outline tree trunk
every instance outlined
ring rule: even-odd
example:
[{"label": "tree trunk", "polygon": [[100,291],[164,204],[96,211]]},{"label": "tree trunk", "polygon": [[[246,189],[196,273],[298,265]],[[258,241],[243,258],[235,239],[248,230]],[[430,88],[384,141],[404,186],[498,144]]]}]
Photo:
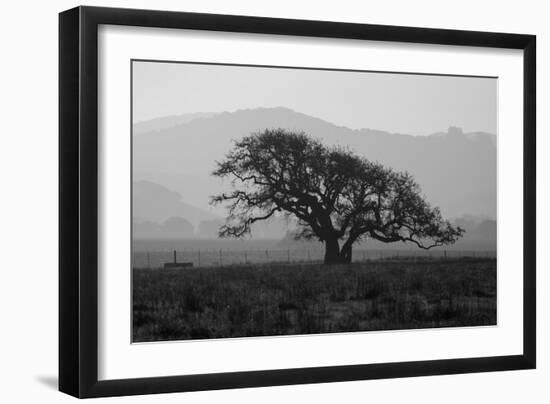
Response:
[{"label": "tree trunk", "polygon": [[338,239],[329,239],[325,241],[325,251],[324,264],[351,264],[352,260],[352,243],[345,243],[340,251]]},{"label": "tree trunk", "polygon": [[332,239],[327,239],[325,242],[325,251],[324,264],[338,264],[342,263],[341,259],[339,243],[337,238]]},{"label": "tree trunk", "polygon": [[350,264],[351,264],[352,260],[352,245],[346,243],[342,248],[341,252],[340,253],[343,263]]}]

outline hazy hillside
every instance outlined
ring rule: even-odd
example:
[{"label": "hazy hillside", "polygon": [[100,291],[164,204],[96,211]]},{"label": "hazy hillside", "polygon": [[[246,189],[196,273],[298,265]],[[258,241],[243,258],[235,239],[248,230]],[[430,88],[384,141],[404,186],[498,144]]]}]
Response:
[{"label": "hazy hillside", "polygon": [[162,186],[148,181],[133,181],[133,203],[132,205],[134,222],[152,222],[156,224],[163,222],[170,218],[179,217],[186,219],[195,227],[203,220],[208,220],[217,219],[218,217],[211,213],[197,208],[183,201],[181,195]]},{"label": "hazy hillside", "polygon": [[[280,127],[304,131],[328,144],[336,144],[346,146],[369,159],[378,161],[399,170],[406,170],[414,175],[428,199],[434,205],[440,206],[444,214],[449,217],[459,217],[466,214],[483,215],[493,219],[496,215],[496,139],[494,135],[479,132],[465,134],[458,128],[451,128],[447,131],[426,136],[411,136],[404,134],[394,134],[370,129],[354,130],[334,125],[325,121],[283,108],[242,110],[231,113],[226,112],[187,121],[168,127],[159,127],[157,131],[153,122],[149,124],[150,131],[134,137],[133,152],[134,180],[148,180],[170,188],[185,196],[185,202],[204,210],[210,209],[208,202],[210,197],[228,186],[210,175],[215,166],[215,161],[222,159],[231,146],[231,141],[266,128]],[[215,214],[222,217],[224,213],[219,207]]]},{"label": "hazy hillside", "polygon": [[194,236],[194,226],[186,219],[179,217],[171,217],[160,223],[149,221],[145,221],[138,218],[133,219],[132,236],[135,239],[176,239],[189,238]]},{"label": "hazy hillside", "polygon": [[169,128],[175,127],[175,126],[187,123],[195,119],[206,118],[216,115],[216,113],[193,113],[187,114],[176,115],[158,118],[134,124],[133,130],[133,134],[136,135],[153,131],[158,131]]},{"label": "hazy hillside", "polygon": [[[223,217],[216,216],[210,212],[197,208],[183,201],[182,197],[179,193],[149,181],[134,181],[133,186],[133,237],[139,239],[176,238],[191,238],[214,239],[218,238],[218,231],[225,221]],[[288,230],[287,222],[284,217],[275,217],[268,221],[260,222],[253,224],[253,235],[255,239],[282,239]]]}]

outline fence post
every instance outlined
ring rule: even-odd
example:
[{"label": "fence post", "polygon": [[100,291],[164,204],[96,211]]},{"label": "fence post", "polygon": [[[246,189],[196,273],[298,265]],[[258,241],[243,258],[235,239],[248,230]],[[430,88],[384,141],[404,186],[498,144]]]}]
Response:
[{"label": "fence post", "polygon": [[269,264],[269,253],[267,249],[265,251],[266,256],[266,260]]},{"label": "fence post", "polygon": [[173,252],[173,261],[175,265],[177,262],[177,254],[175,249]]}]

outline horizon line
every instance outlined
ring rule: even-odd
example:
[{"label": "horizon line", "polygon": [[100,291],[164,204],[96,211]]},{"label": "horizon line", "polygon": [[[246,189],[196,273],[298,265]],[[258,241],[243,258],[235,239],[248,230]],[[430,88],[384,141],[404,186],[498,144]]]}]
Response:
[{"label": "horizon line", "polygon": [[[259,107],[239,108],[234,110],[212,111],[205,111],[185,112],[178,114],[174,114],[159,116],[145,120],[141,120],[136,122],[132,122],[132,137],[134,134],[134,126],[141,124],[148,123],[152,121],[175,117],[179,117],[187,115],[202,114],[211,114],[215,115],[232,114],[243,112],[259,110],[274,110],[278,109],[285,110],[311,118],[319,120],[336,127],[345,128],[352,131],[364,131],[362,130],[383,132],[387,134],[417,137],[427,137],[442,133],[449,133],[450,129],[455,128],[459,129],[464,134],[481,133],[497,137],[496,133],[477,130],[465,132],[461,126],[454,125],[450,124],[446,130],[437,131],[425,134],[415,134],[395,132],[391,132],[386,130],[363,127],[359,128],[354,128],[344,125],[339,125],[322,118],[304,113],[285,106],[276,106],[272,107]],[[184,125],[197,119],[209,119],[212,117],[197,117],[180,125]],[[178,124],[175,125],[170,127],[178,126]]]}]

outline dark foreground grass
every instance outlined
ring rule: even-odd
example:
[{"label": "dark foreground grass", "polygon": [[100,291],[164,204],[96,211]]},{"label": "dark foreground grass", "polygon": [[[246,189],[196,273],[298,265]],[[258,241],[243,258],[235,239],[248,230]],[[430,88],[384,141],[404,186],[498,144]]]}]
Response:
[{"label": "dark foreground grass", "polygon": [[420,262],[394,261],[375,261],[338,266],[328,266],[317,264],[286,264],[263,266],[247,265],[210,268],[192,268],[183,270],[133,269],[133,342],[321,333],[438,327],[496,325],[496,259],[462,259],[457,260],[428,260]]}]

